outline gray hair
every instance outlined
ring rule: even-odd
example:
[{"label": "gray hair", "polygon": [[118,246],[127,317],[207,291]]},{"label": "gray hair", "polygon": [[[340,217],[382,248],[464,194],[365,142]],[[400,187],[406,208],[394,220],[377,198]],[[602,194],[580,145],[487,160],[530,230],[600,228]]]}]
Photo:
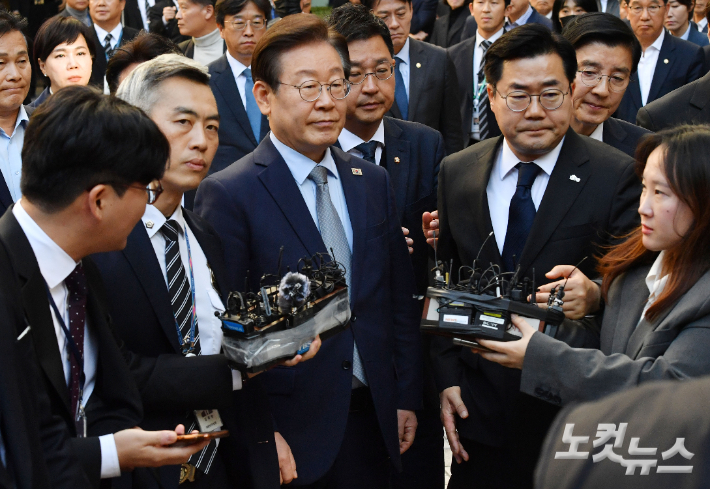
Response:
[{"label": "gray hair", "polygon": [[149,115],[158,98],[158,87],[165,81],[171,78],[183,78],[200,84],[209,85],[210,76],[206,67],[195,61],[182,55],[174,54],[163,54],[149,61],[140,64],[120,85],[116,93],[117,97],[131,104],[140,108]]}]

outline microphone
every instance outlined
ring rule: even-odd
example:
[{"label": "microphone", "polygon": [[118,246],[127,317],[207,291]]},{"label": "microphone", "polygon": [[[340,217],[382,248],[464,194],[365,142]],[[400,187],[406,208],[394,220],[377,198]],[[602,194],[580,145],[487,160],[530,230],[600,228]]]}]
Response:
[{"label": "microphone", "polygon": [[479,249],[479,251],[473,263],[473,268],[475,271],[476,266],[475,266],[478,260],[483,249],[487,242],[494,233],[495,232],[491,231],[488,236],[487,236]]}]

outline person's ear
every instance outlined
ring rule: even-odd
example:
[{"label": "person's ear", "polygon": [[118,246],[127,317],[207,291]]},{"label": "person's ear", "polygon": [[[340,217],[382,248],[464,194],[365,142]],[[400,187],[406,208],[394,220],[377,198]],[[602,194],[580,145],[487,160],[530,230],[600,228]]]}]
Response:
[{"label": "person's ear", "polygon": [[221,38],[226,40],[225,33],[225,26],[218,24],[217,23],[218,29],[219,29]]},{"label": "person's ear", "polygon": [[269,116],[271,111],[271,100],[275,95],[272,88],[264,82],[259,80],[254,83],[253,94],[256,102],[260,110],[264,115]]},{"label": "person's ear", "polygon": [[99,184],[89,189],[87,197],[87,205],[92,216],[97,220],[101,220],[105,211],[107,205],[107,201],[110,197],[111,192],[115,195],[115,191],[109,186],[105,184]]},{"label": "person's ear", "polygon": [[205,20],[209,20],[213,18],[215,13],[214,8],[212,5],[207,5],[209,6],[204,7],[204,16]]}]

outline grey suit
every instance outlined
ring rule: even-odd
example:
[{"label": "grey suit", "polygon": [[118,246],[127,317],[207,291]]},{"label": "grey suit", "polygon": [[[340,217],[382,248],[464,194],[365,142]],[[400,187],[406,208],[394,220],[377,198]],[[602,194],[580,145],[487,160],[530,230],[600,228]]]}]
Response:
[{"label": "grey suit", "polygon": [[527,349],[521,379],[521,392],[562,405],[575,401],[594,400],[649,381],[669,379],[685,379],[710,374],[710,299],[710,272],[705,273],[675,305],[654,321],[640,320],[649,292],[645,281],[650,265],[635,268],[615,280],[610,289],[601,330],[600,349],[574,349],[563,343],[540,334],[533,334]]}]

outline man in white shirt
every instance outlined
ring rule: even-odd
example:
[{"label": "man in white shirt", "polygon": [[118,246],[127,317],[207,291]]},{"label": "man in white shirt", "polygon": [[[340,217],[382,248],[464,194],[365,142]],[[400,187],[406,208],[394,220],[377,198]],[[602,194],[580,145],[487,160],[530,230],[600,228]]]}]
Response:
[{"label": "man in white shirt", "polygon": [[486,90],[486,83],[484,69],[485,54],[490,46],[504,34],[504,29],[506,9],[510,4],[510,0],[476,0],[471,5],[472,14],[477,24],[477,30],[476,35],[450,48],[449,53],[457,69],[457,77],[460,95],[462,101],[461,112],[464,134],[468,135],[467,146],[487,138],[500,135],[500,131],[490,107]]},{"label": "man in white shirt", "polygon": [[696,25],[698,30],[702,33],[707,34],[708,30],[708,22],[705,11],[707,4],[707,0],[695,0],[695,6],[693,10],[693,20]]},{"label": "man in white shirt", "polygon": [[126,0],[90,0],[89,9],[95,33],[94,42],[96,49],[96,55],[94,59],[90,83],[104,89],[106,67],[108,60],[117,48],[130,41],[137,35],[138,31],[129,27],[124,27],[121,23],[121,16],[125,6]]},{"label": "man in white shirt", "polygon": [[226,45],[221,36],[216,20],[215,4],[217,0],[179,0],[176,18],[180,34],[192,38],[179,44],[180,48],[186,56],[195,60],[205,66],[222,56],[226,49]]},{"label": "man in white shirt", "polygon": [[530,4],[529,0],[511,0],[510,6],[507,10],[508,19],[508,23],[511,29],[523,25],[530,23],[538,23],[543,25],[552,30],[552,23],[550,19],[540,13]]},{"label": "man in white shirt", "polygon": [[[31,326],[28,331],[36,350],[53,414],[64,420],[74,450],[92,484],[98,488],[99,479],[117,477],[123,469],[181,463],[205,443],[182,448],[166,446],[176,442],[176,432],[152,432],[133,429],[142,417],[142,407],[133,372],[141,371],[149,380],[141,387],[152,393],[162,381],[159,367],[120,349],[104,311],[97,269],[87,255],[123,247],[129,231],[139,219],[147,197],[145,185],[162,174],[168,154],[167,143],[158,129],[141,113],[127,104],[106,98],[85,87],[70,87],[57,93],[33,114],[33,123],[28,125],[23,153],[22,199],[0,220],[0,241],[10,264],[4,267],[3,285],[22,295],[21,305]],[[87,137],[79,141],[74,136],[82,130]]]}]

